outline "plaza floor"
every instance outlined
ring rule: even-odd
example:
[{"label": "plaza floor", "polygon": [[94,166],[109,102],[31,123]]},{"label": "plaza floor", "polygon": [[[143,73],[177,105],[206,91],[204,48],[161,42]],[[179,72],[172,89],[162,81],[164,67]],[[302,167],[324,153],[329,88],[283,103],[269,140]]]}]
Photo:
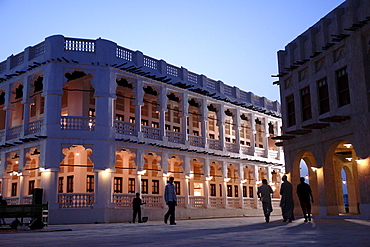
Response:
[{"label": "plaza floor", "polygon": [[158,221],[150,221],[140,224],[121,223],[105,224],[51,225],[40,231],[23,230],[11,231],[4,230],[0,231],[0,246],[130,246],[210,246],[214,247],[223,246],[357,246],[370,246],[370,220],[346,219],[314,219],[310,222],[304,223],[303,219],[298,219],[290,223],[283,223],[281,217],[273,216],[270,223],[265,223],[263,217],[218,218],[214,219],[177,220],[177,225],[168,225]]}]

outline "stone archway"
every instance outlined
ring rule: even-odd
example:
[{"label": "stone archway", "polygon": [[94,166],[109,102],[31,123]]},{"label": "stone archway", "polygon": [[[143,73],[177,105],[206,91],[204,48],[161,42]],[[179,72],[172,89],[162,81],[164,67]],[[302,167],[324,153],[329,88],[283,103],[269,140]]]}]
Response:
[{"label": "stone archway", "polygon": [[326,199],[327,215],[336,215],[346,213],[346,210],[344,204],[344,195],[342,187],[343,182],[342,179],[342,169],[344,169],[348,191],[349,213],[355,214],[359,213],[358,206],[360,202],[359,193],[358,177],[356,155],[355,149],[351,143],[342,140],[334,143],[329,148],[327,153],[323,171],[324,175],[324,182]]},{"label": "stone archway", "polygon": [[302,160],[307,167],[307,173],[308,177],[307,180],[311,187],[312,193],[314,198],[314,202],[312,205],[312,214],[317,215],[319,214],[319,210],[321,202],[320,196],[319,189],[320,171],[314,156],[309,150],[303,150],[295,156],[291,171],[288,175],[288,180],[290,179],[293,185],[293,189],[294,193],[293,194],[295,205],[295,211],[294,209],[296,215],[301,215],[301,209],[298,197],[296,193],[296,188],[300,181],[301,174],[300,173],[300,166]]}]

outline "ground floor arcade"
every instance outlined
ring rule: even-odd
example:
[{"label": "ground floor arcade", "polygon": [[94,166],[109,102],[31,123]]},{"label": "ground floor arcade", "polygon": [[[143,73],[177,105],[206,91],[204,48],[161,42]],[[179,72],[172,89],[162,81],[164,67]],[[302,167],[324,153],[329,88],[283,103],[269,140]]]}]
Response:
[{"label": "ground floor arcade", "polygon": [[130,220],[132,212],[132,201],[136,192],[141,192],[143,201],[147,203],[143,208],[144,214],[152,219],[161,219],[166,208],[163,198],[163,192],[169,176],[174,177],[178,198],[177,215],[182,218],[221,216],[254,215],[262,213],[256,194],[257,187],[265,177],[274,189],[274,206],[278,210],[280,182],[284,170],[281,165],[253,160],[246,160],[217,156],[193,154],[187,152],[171,151],[164,149],[152,149],[134,144],[130,147],[114,146],[114,152],[101,152],[103,148],[98,145],[62,144],[60,151],[61,155],[47,156],[42,155],[46,143],[39,146],[30,147],[3,154],[2,159],[6,164],[1,181],[2,194],[9,204],[30,204],[34,198],[33,189],[40,187],[43,191],[43,202],[49,202],[50,218],[50,223],[82,223],[105,222],[121,222]]}]

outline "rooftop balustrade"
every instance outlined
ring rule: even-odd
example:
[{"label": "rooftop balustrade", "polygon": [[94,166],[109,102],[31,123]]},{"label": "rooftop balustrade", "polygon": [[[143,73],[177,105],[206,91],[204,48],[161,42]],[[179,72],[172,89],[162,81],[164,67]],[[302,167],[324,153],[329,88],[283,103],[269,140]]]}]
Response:
[{"label": "rooftop balustrade", "polygon": [[203,75],[199,75],[190,71],[183,67],[178,67],[167,63],[163,60],[159,60],[148,56],[139,51],[133,51],[120,46],[113,42],[99,38],[95,40],[86,39],[68,38],[61,35],[55,35],[47,38],[42,42],[26,49],[22,52],[16,55],[11,55],[6,61],[0,62],[0,83],[38,67],[51,62],[58,62],[95,65],[103,64],[117,69],[130,68],[138,68],[138,70],[129,70],[129,72],[133,72],[147,73],[157,78],[163,78],[174,79],[175,85],[190,89],[196,92],[215,97],[230,102],[234,102],[254,110],[259,110],[275,116],[280,116],[280,106],[278,102],[274,102],[262,97],[257,96],[250,92],[243,91],[236,87],[226,85],[221,81],[212,80]]}]

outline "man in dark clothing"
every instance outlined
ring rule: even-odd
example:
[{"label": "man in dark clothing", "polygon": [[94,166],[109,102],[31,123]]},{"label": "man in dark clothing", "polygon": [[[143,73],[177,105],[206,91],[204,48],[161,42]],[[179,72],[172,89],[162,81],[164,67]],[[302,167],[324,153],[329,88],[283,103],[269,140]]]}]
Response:
[{"label": "man in dark clothing", "polygon": [[262,184],[258,189],[257,193],[258,199],[259,197],[262,202],[263,210],[265,218],[266,223],[268,223],[270,220],[270,215],[273,210],[271,200],[271,196],[273,193],[273,191],[271,187],[267,184],[267,180],[266,179],[262,179]]},{"label": "man in dark clothing", "polygon": [[146,204],[144,203],[143,203],[140,197],[140,193],[136,193],[136,197],[133,200],[133,219],[132,223],[135,223],[136,215],[138,215],[138,223],[142,223],[141,212],[141,205]]},{"label": "man in dark clothing", "polygon": [[281,198],[280,205],[282,209],[283,221],[284,222],[289,221],[287,222],[291,222],[294,218],[293,211],[294,207],[293,194],[293,187],[291,183],[287,180],[287,176],[285,174],[282,178],[283,183],[282,183],[280,191]]},{"label": "man in dark clothing", "polygon": [[313,203],[314,201],[310,185],[306,184],[305,182],[305,178],[301,176],[300,181],[301,182],[297,187],[297,194],[300,201],[300,203],[304,217],[305,218],[304,222],[311,221],[311,202]]},{"label": "man in dark clothing", "polygon": [[176,186],[175,188],[174,181],[174,177],[170,177],[169,180],[168,184],[165,187],[164,197],[165,201],[168,206],[168,210],[164,217],[164,223],[167,224],[167,221],[169,217],[170,219],[170,225],[176,225],[175,218],[175,208],[177,205]]},{"label": "man in dark clothing", "polygon": [[[2,198],[4,197],[0,196],[0,205],[7,205],[7,201]],[[0,225],[1,227],[4,223],[5,226],[6,223],[4,218],[0,218]]]}]

